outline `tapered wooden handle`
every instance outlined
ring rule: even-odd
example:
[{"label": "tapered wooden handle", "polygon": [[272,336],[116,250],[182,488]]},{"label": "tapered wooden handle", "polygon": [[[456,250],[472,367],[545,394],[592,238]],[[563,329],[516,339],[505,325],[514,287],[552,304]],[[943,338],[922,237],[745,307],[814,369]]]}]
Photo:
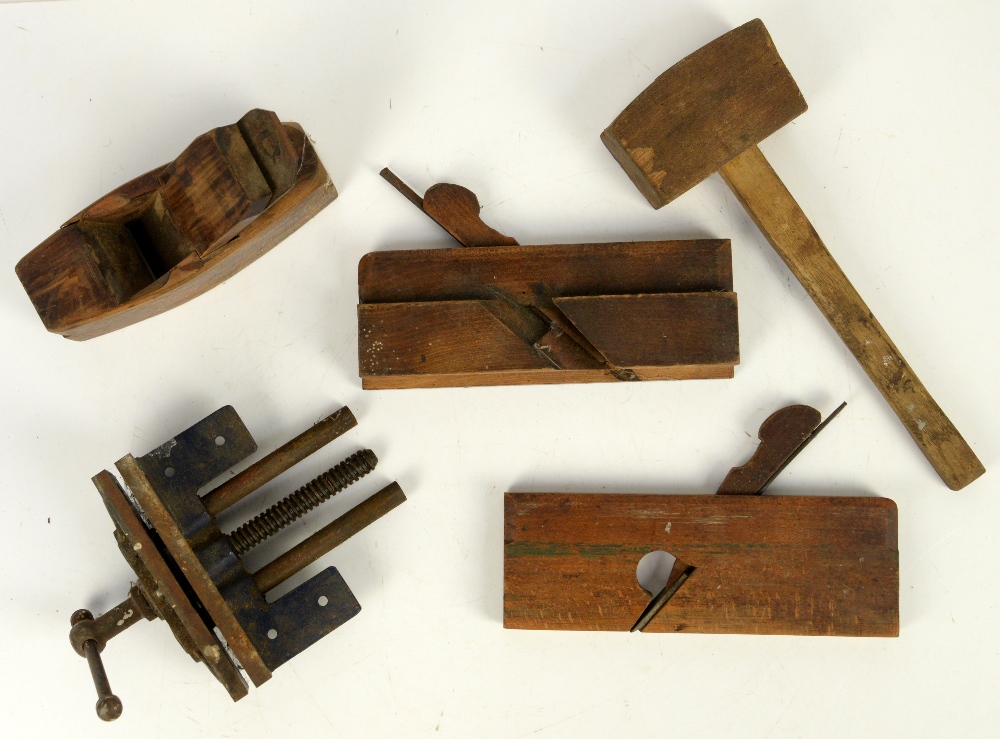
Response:
[{"label": "tapered wooden handle", "polygon": [[985,473],[984,466],[914,373],[833,258],[800,208],[758,148],[753,146],[724,166],[719,173],[779,255],[802,285],[891,406],[919,447],[946,484],[953,490],[960,489]]}]

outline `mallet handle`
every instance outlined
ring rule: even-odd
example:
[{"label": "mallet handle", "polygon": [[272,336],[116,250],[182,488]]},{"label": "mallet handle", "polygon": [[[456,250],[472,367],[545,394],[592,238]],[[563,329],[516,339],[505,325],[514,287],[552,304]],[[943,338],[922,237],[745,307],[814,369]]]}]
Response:
[{"label": "mallet handle", "polygon": [[803,212],[756,145],[722,167],[720,174],[765,236],[825,316],[893,409],[923,453],[946,484],[953,490],[960,489],[985,473],[984,466],[914,373],[834,259]]}]

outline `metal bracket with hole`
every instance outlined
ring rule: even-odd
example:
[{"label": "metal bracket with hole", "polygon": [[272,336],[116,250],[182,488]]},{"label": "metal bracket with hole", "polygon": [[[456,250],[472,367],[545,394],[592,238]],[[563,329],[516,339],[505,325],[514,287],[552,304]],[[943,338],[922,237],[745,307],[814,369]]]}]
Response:
[{"label": "metal bracket with hole", "polygon": [[[897,513],[894,501],[879,497],[760,495],[782,469],[824,427],[816,410],[805,406],[791,406],[774,413],[760,426],[760,444],[748,464],[732,469],[716,495],[661,495],[510,493],[505,494],[504,569],[504,627],[532,629],[864,636],[898,636],[899,624]],[[663,588],[652,596],[637,583],[636,568],[642,557],[659,549],[677,558]]]},{"label": "metal bracket with hole", "polygon": [[257,445],[234,409],[227,405],[140,458],[128,454],[115,464],[128,489],[128,494],[107,470],[92,478],[115,524],[115,541],[138,578],[125,601],[96,619],[85,609],[73,614],[70,641],[75,650],[88,659],[99,696],[96,712],[104,720],[115,720],[122,712],[121,702],[112,692],[99,654],[110,639],[140,620],[163,618],[189,656],[205,664],[236,701],[249,692],[243,671],[257,687],[270,678],[272,671],[357,614],[361,607],[337,569],[331,566],[270,603],[264,595],[406,499],[397,482],[391,484],[260,569],[248,572],[242,554],[369,472],[378,461],[371,450],[361,450],[226,535],[215,521],[220,513],[357,424],[349,408],[343,408],[203,496],[200,489],[256,451]]}]

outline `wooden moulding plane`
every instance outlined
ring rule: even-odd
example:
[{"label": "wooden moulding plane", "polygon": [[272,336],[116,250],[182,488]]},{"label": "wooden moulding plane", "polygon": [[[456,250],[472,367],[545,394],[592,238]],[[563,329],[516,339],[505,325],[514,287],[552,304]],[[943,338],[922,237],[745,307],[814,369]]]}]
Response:
[{"label": "wooden moulding plane", "polygon": [[[876,497],[761,496],[762,491],[833,416],[821,424],[818,410],[797,404],[774,413],[759,428],[760,444],[748,464],[732,469],[716,495],[661,495],[506,493],[504,523],[504,627],[531,629],[898,637],[899,609],[897,510],[892,500]],[[637,565],[654,550],[675,556],[669,575],[655,593],[644,590],[637,581]]]},{"label": "wooden moulding plane", "polygon": [[381,175],[467,248],[424,249],[374,252],[364,256],[359,265],[359,372],[365,389],[683,379],[731,378],[739,358],[737,299],[733,291],[730,241],[710,240],[522,246],[481,222],[476,194],[455,184],[436,184],[421,198],[387,169]]},{"label": "wooden moulding plane", "polygon": [[176,160],[126,183],[77,214],[18,263],[15,270],[47,330],[83,341],[122,328],[180,305],[228,279],[273,248],[336,198],[336,191],[306,134],[297,123],[281,123],[273,112],[254,109],[234,124],[212,130],[196,139]]},{"label": "wooden moulding plane", "polygon": [[960,489],[985,473],[984,465],[928,392],[831,255],[810,222],[756,145],[808,109],[805,100],[781,59],[763,23],[758,19],[722,35],[665,71],[625,109],[603,133],[601,139],[654,209],[666,205],[716,170],[861,365],[944,482],[952,489]]}]

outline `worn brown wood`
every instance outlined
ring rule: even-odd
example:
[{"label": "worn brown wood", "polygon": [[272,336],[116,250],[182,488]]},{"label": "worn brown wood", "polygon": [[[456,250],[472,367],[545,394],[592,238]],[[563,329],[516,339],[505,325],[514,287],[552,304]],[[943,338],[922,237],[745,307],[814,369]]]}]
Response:
[{"label": "worn brown wood", "polygon": [[896,505],[889,499],[873,497],[654,495],[507,493],[504,500],[504,624],[506,628],[628,631],[649,603],[649,596],[639,585],[635,575],[639,560],[650,551],[664,550],[696,569],[646,627],[645,632],[676,632],[897,637],[899,629],[899,595]]},{"label": "worn brown wood", "polygon": [[248,695],[248,689],[237,665],[194,606],[191,599],[150,536],[148,529],[141,521],[114,476],[105,470],[92,478],[115,524],[127,558],[134,558],[136,573],[142,583],[145,574],[149,574],[152,591],[150,601],[157,612],[168,624],[179,642],[196,661],[202,661],[227,690],[235,702]]},{"label": "worn brown wood", "polygon": [[510,245],[518,245],[517,241],[493,229],[483,222],[480,217],[481,207],[477,197],[471,190],[458,185],[447,183],[438,183],[429,188],[422,198],[416,193],[388,168],[384,168],[379,174],[411,202],[423,211],[464,246],[471,247]]},{"label": "worn brown wood", "polygon": [[856,358],[945,483],[952,489],[960,489],[985,473],[985,467],[921,382],[834,259],[805,215],[757,147],[752,147],[721,169],[723,178],[769,241]]},{"label": "worn brown wood", "polygon": [[736,293],[722,293],[675,293],[647,295],[557,297],[552,300],[556,306],[589,341],[616,367],[739,364]]},{"label": "worn brown wood", "polygon": [[652,206],[660,208],[716,169],[892,407],[930,463],[949,487],[958,490],[982,475],[986,470],[966,441],[923,386],[824,245],[802,211],[755,145],[807,108],[762,22],[756,19],[716,39],[666,71],[633,101],[602,135],[602,139]]},{"label": "worn brown wood", "polygon": [[781,59],[763,23],[758,18],[719,37],[666,70],[633,101],[602,134],[602,140],[654,209],[666,205],[730,161],[749,146],[756,144],[807,110],[807,103]]},{"label": "worn brown wood", "polygon": [[730,240],[705,239],[701,240],[626,242],[532,246],[397,250],[370,252],[359,263],[359,299],[363,303],[412,302],[423,300],[482,299],[492,297],[485,286],[495,286],[516,297],[520,303],[541,308],[546,306],[551,295],[588,295],[734,291]]},{"label": "worn brown wood", "polygon": [[141,508],[163,540],[164,545],[178,566],[211,620],[224,636],[228,646],[254,684],[259,686],[271,678],[271,673],[223,596],[202,565],[187,539],[181,533],[176,523],[150,484],[135,458],[130,454],[116,462],[116,467]]},{"label": "worn brown wood", "polygon": [[[438,302],[359,305],[359,362],[363,380],[376,375],[386,382],[392,376],[426,376],[429,382],[442,383],[450,375],[467,373],[518,372],[521,382],[529,383],[536,373],[558,373],[562,371],[496,318],[483,301],[446,301]],[[736,297],[734,293],[693,293],[631,296],[604,296],[558,299],[556,303],[572,309],[566,315],[579,329],[612,366],[631,369],[642,379],[646,372],[659,368],[707,366],[709,373],[724,365],[731,369],[739,360],[736,321]],[[603,379],[608,372],[599,360],[579,353],[567,370],[591,370],[593,380]]]},{"label": "worn brown wood", "polygon": [[[165,213],[173,223],[177,237],[203,256],[221,245],[229,242],[268,206],[272,192],[238,127],[234,124],[216,129],[198,138],[172,163],[160,175],[161,186],[158,191]],[[131,229],[141,253],[157,246],[155,237],[144,239]],[[156,278],[173,264],[167,263],[151,271]]]},{"label": "worn brown wood", "polygon": [[366,255],[359,264],[359,371],[366,389],[510,384],[731,377],[739,358],[737,301],[732,289],[731,259],[728,241],[708,240],[697,242],[656,242],[538,246],[514,246],[377,252]]},{"label": "worn brown wood", "polygon": [[[619,379],[606,370],[599,372],[592,370],[558,370],[542,369],[536,370],[484,371],[441,375],[375,376],[362,378],[362,388],[368,390],[407,389],[449,387],[511,386],[519,385],[575,384],[601,382],[619,382]],[[708,366],[704,365],[690,366],[643,368],[633,368],[638,380],[647,381],[701,380],[708,379],[733,379],[735,370],[732,365]]]},{"label": "worn brown wood", "polygon": [[219,284],[270,250],[336,198],[337,192],[303,130],[295,123],[280,123],[274,113],[254,109],[239,122],[201,135],[173,162],[128,182],[82,211],[20,261],[15,269],[46,329],[80,341],[104,334],[173,308]]},{"label": "worn brown wood", "polygon": [[477,196],[471,191],[461,186],[447,183],[440,183],[430,187],[423,197],[423,210],[447,230],[464,246],[473,247],[507,245],[518,245],[517,241],[498,232],[484,223],[479,216],[481,209]]},{"label": "worn brown wood", "polygon": [[770,479],[798,450],[820,424],[821,416],[817,409],[803,405],[792,405],[775,412],[762,423],[758,432],[759,444],[750,460],[742,466],[732,468],[716,493],[737,495],[760,494]]},{"label": "worn brown wood", "polygon": [[299,169],[302,163],[302,149],[296,145],[285,126],[281,125],[274,112],[256,109],[246,114],[237,124],[244,140],[250,149],[253,158],[257,164],[269,187],[272,201],[277,200],[294,186]]}]

